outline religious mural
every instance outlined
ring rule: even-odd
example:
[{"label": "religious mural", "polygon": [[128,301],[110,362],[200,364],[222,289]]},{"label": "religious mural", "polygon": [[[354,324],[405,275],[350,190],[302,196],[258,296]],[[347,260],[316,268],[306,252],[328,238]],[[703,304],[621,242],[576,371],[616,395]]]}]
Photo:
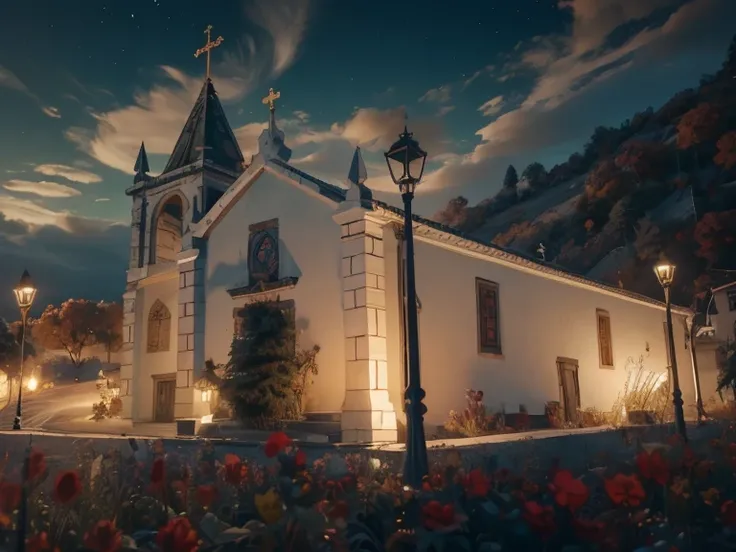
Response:
[{"label": "religious mural", "polygon": [[279,254],[278,223],[277,219],[257,224],[251,225],[250,230],[248,266],[250,285],[275,282],[279,280]]}]

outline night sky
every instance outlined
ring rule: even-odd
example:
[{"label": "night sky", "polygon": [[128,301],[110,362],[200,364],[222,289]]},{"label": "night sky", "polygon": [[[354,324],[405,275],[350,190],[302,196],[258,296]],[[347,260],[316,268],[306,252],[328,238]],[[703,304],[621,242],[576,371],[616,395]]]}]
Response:
[{"label": "night sky", "polygon": [[207,23],[225,42],[212,54],[213,80],[247,159],[268,115],[260,100],[272,86],[283,94],[276,113],[297,167],[339,185],[345,178],[354,146],[360,144],[365,153],[370,185],[382,200],[397,200],[380,155],[395,138],[407,113],[409,126],[429,154],[431,169],[418,193],[417,211],[430,216],[451,197],[461,194],[475,202],[496,192],[509,162],[521,169],[534,160],[550,167],[581,147],[596,125],[616,125],[649,106],[658,107],[677,91],[697,84],[702,75],[716,70],[724,59],[736,19],[735,0],[484,0],[464,1],[252,0],[117,0],[30,0],[2,3],[0,43],[0,267],[0,316],[15,317],[10,289],[26,266],[40,286],[37,307],[72,296],[115,300],[122,293],[128,256],[130,203],[123,190],[131,184],[135,154],[144,139],[154,175],[161,171],[202,85],[206,64],[192,55],[204,42]]}]

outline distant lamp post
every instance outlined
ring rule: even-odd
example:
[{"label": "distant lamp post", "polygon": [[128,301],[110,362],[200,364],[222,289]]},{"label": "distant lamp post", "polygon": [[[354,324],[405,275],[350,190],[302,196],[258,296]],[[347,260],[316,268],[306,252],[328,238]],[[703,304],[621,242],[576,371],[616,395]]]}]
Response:
[{"label": "distant lamp post", "polygon": [[407,434],[404,473],[405,483],[415,488],[420,487],[424,476],[428,475],[428,464],[425,434],[423,425],[427,407],[422,403],[426,392],[422,389],[420,370],[414,252],[411,205],[416,187],[419,183],[423,174],[427,153],[421,149],[418,143],[405,127],[403,132],[385,155],[392,180],[399,187],[404,205],[404,235],[406,242],[406,290],[407,296],[406,311],[408,362],[408,383],[404,395],[407,417]]},{"label": "distant lamp post", "polygon": [[666,307],[666,318],[668,339],[669,355],[672,363],[673,397],[676,429],[683,439],[687,440],[686,427],[684,417],[682,393],[680,388],[673,328],[671,308],[671,287],[674,280],[675,268],[673,264],[663,261],[654,267],[654,271],[664,291]]},{"label": "distant lamp post", "polygon": [[25,334],[28,313],[36,296],[37,290],[34,285],[27,270],[25,270],[18,285],[14,289],[16,300],[21,313],[21,352],[18,396],[16,408],[16,414],[13,425],[13,430],[21,430],[22,396],[23,378]]}]

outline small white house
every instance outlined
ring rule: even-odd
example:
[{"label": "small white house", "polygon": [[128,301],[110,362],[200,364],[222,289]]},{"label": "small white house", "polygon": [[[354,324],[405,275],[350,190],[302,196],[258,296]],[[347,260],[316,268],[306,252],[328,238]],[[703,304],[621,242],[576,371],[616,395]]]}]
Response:
[{"label": "small white house", "polygon": [[[165,421],[209,415],[209,401],[195,386],[207,358],[225,364],[241,308],[249,302],[267,300],[289,303],[303,348],[319,344],[319,374],[309,391],[308,412],[340,414],[344,441],[391,441],[397,439],[397,427],[404,422],[404,247],[401,210],[372,198],[359,148],[355,152],[344,189],[327,183],[288,164],[291,153],[271,107],[269,126],[259,138],[259,153],[246,165],[211,82],[207,80],[163,173],[151,178],[143,146],[137,164],[134,185],[125,192],[133,199],[131,258],[125,295],[124,346],[121,355],[121,392],[125,416],[137,421]],[[543,414],[548,401],[560,401],[571,417],[579,407],[610,410],[626,381],[632,361],[643,355],[647,370],[663,373],[671,363],[666,345],[664,304],[492,245],[479,243],[431,220],[414,217],[422,383],[426,391],[427,425],[443,425],[450,410],[462,407],[466,388],[483,389],[488,406],[516,413],[522,404],[530,414]],[[674,307],[676,351],[686,406],[693,403],[692,369],[681,322],[689,311]]]}]

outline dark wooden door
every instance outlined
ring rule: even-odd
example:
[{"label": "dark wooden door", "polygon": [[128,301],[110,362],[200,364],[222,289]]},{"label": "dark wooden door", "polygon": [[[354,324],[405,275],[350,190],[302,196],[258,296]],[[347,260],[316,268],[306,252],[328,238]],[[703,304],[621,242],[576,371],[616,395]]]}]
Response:
[{"label": "dark wooden door", "polygon": [[580,396],[578,374],[578,364],[576,360],[561,358],[557,360],[561,393],[561,399],[563,403],[563,409],[565,416],[565,420],[571,423],[578,423],[578,411],[580,407]]},{"label": "dark wooden door", "polygon": [[174,422],[174,416],[175,392],[176,384],[175,380],[159,380],[155,382],[156,387],[155,392],[155,422]]}]

